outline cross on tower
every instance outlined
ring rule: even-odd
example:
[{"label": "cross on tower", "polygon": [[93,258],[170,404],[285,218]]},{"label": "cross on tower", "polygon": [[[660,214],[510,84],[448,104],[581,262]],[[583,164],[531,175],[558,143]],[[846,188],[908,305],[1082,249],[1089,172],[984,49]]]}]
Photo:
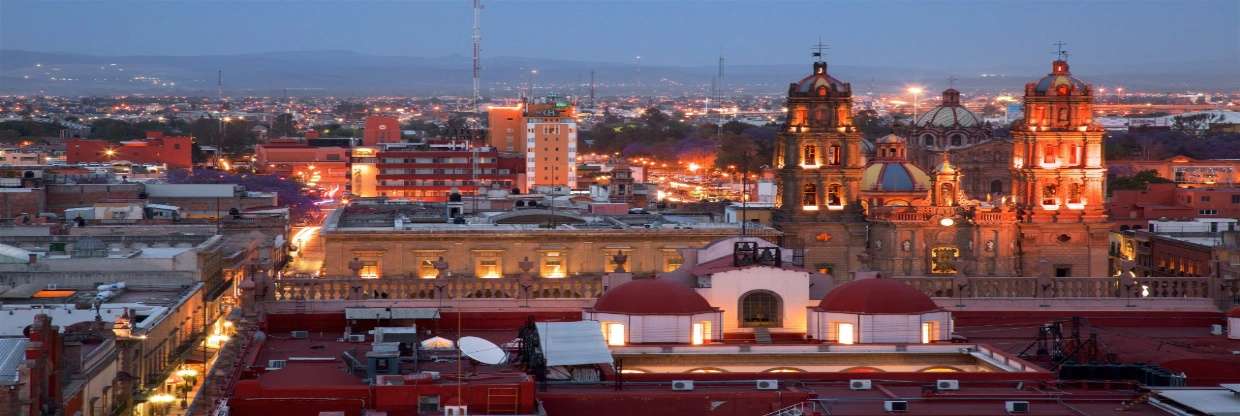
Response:
[{"label": "cross on tower", "polygon": [[1063,48],[1067,44],[1062,41],[1058,41],[1053,44],[1057,47],[1056,53],[1059,60],[1066,60],[1069,55],[1068,51]]},{"label": "cross on tower", "polygon": [[957,77],[953,76],[949,76],[948,80],[949,82],[949,88],[954,88],[955,83],[958,79]]},{"label": "cross on tower", "polygon": [[811,47],[812,52],[813,51],[812,55],[818,62],[822,62],[824,57],[824,50],[829,49],[829,45],[822,42],[821,38],[819,38],[819,41]]}]

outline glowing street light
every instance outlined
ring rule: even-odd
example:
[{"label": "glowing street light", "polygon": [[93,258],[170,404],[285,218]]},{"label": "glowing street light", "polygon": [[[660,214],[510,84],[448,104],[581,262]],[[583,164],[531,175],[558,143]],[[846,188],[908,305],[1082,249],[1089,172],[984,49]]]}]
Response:
[{"label": "glowing street light", "polygon": [[918,98],[920,94],[924,92],[923,88],[918,86],[908,87],[907,92],[913,96],[913,112],[912,121],[915,125],[918,115],[918,106],[919,102]]}]

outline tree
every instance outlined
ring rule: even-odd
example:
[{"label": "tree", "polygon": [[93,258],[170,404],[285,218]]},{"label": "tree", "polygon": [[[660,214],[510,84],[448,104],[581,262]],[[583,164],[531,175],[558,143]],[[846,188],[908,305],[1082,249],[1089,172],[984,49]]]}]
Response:
[{"label": "tree", "polygon": [[885,120],[874,110],[863,110],[858,112],[854,116],[854,123],[861,132],[864,137],[872,140],[892,133],[893,129],[891,124]]},{"label": "tree", "polygon": [[292,137],[299,136],[292,114],[284,113],[277,116],[273,122],[268,133],[270,137]]},{"label": "tree", "polygon": [[1148,184],[1153,183],[1171,183],[1172,181],[1158,176],[1157,172],[1153,170],[1146,170],[1138,172],[1132,176],[1118,177],[1108,182],[1108,191],[1119,190],[1142,190],[1146,189]]}]

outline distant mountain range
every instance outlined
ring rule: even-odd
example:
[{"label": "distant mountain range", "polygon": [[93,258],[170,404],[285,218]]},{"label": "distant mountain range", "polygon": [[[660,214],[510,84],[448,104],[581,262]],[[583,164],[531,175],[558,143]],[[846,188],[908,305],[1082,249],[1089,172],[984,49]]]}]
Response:
[{"label": "distant mountain range", "polygon": [[[472,88],[470,58],[462,56],[427,57],[381,56],[338,50],[279,52],[255,54],[178,56],[103,56],[0,49],[0,94],[96,95],[129,94],[215,96],[218,70],[223,70],[223,93],[228,96],[333,95],[371,96],[378,95],[469,95]],[[483,95],[510,98],[533,82],[537,94],[587,95],[591,71],[595,73],[598,96],[625,94],[700,94],[708,91],[717,68],[710,66],[657,66],[514,57],[491,57],[483,60]],[[1019,91],[1024,83],[1043,75],[1037,68],[1007,69],[986,74],[961,74],[938,70],[847,65],[831,66],[833,76],[852,83],[855,93],[895,91],[912,82],[942,87],[950,76],[959,77],[956,88]],[[1233,62],[1196,62],[1159,65],[1081,75],[1089,82],[1104,85],[1123,85],[1131,89],[1178,91],[1189,90],[1240,91],[1240,64]],[[728,65],[723,88],[731,93],[758,94],[781,94],[791,82],[808,73],[808,63],[801,65]]]}]

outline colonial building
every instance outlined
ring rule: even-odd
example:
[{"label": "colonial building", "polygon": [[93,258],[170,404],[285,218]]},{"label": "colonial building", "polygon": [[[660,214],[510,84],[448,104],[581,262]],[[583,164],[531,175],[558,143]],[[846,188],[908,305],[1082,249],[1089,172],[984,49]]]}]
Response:
[{"label": "colonial building", "polygon": [[[890,275],[1007,275],[1100,276],[1107,273],[1107,219],[1101,196],[1106,172],[1101,153],[1102,129],[1091,119],[1092,93],[1088,85],[1070,75],[1066,61],[1057,60],[1050,75],[1026,87],[1026,118],[1012,126],[1013,142],[992,139],[977,117],[960,105],[958,91],[946,90],[943,104],[919,117],[913,148],[905,139],[892,135],[877,139],[874,160],[868,164],[861,152],[860,138],[852,124],[850,86],[827,75],[826,62],[815,62],[813,74],[790,87],[787,122],[778,140],[774,164],[779,170],[780,199],[773,223],[784,232],[784,246],[803,247],[806,266],[839,279],[851,271],[872,267]],[[916,165],[934,166],[930,175]]]},{"label": "colonial building", "polygon": [[914,124],[911,137],[909,159],[926,170],[936,165],[941,158],[940,152],[946,152],[962,171],[965,178],[961,185],[968,194],[980,199],[1001,197],[1011,190],[1009,163],[1011,159],[1012,146],[1010,141],[993,137],[990,126],[961,104],[959,91],[949,88],[943,92],[941,104],[920,115]]},{"label": "colonial building", "polygon": [[828,273],[835,269],[850,270],[854,268],[853,257],[865,250],[866,228],[860,203],[861,181],[865,167],[861,134],[853,123],[851,85],[828,75],[828,64],[820,59],[812,64],[812,74],[789,86],[787,104],[788,112],[786,122],[777,138],[774,165],[779,171],[777,179],[779,209],[773,214],[773,224],[785,233],[784,246],[805,249],[805,263]]}]

